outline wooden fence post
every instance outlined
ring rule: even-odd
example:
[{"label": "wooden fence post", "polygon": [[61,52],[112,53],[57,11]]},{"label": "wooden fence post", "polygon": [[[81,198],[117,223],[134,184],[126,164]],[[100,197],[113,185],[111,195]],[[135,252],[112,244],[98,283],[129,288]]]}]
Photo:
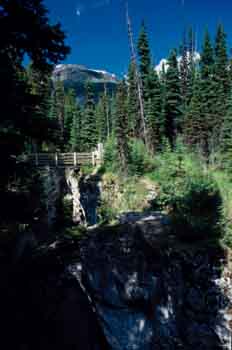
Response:
[{"label": "wooden fence post", "polygon": [[100,165],[103,161],[103,153],[104,155],[103,145],[104,144],[100,143],[99,142],[97,151],[98,153],[98,158]]},{"label": "wooden fence post", "polygon": [[95,163],[95,151],[93,151],[92,154],[92,165],[94,168],[96,164]]},{"label": "wooden fence post", "polygon": [[78,153],[74,152],[74,165],[76,168],[77,164],[77,154]]}]

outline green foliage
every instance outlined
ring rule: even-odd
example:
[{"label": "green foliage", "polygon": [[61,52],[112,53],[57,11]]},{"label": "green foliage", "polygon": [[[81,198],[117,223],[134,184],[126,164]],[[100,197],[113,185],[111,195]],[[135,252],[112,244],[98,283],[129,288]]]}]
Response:
[{"label": "green foliage", "polygon": [[81,134],[82,128],[82,117],[83,113],[80,107],[76,104],[75,108],[72,111],[72,118],[73,116],[70,134],[69,146],[71,146],[71,150],[75,152],[80,152],[83,150],[84,146],[83,147],[82,132]]},{"label": "green foliage", "polygon": [[222,124],[221,140],[220,138],[221,143],[220,144],[221,158],[223,162],[223,165],[225,169],[231,171],[232,167],[232,89],[231,91],[231,95],[228,102],[227,111],[224,117],[223,126]]},{"label": "green foliage", "polygon": [[97,126],[95,112],[95,107],[94,96],[92,87],[90,83],[88,83],[86,87],[86,96],[84,109],[83,118],[82,129],[81,133],[83,142],[83,144],[85,147],[85,151],[90,151],[94,149],[97,143],[97,134],[96,130]]},{"label": "green foliage", "polygon": [[146,30],[145,24],[146,23],[142,22],[141,30],[139,36],[137,47],[139,57],[140,61],[140,71],[142,83],[144,91],[144,98],[146,99],[147,94],[146,87],[146,81],[148,77],[150,71],[151,65],[151,55],[150,51],[148,38]]},{"label": "green foliage", "polygon": [[222,224],[223,217],[222,212],[222,197],[218,185],[211,175],[205,172],[200,163],[193,154],[189,153],[180,143],[175,152],[165,151],[158,161],[157,168],[151,177],[158,182],[160,189],[156,201],[156,205],[163,210],[167,210],[171,218],[173,231],[176,235],[184,239],[190,240],[199,239],[209,239],[222,236]]},{"label": "green foliage", "polygon": [[111,171],[113,172],[118,171],[119,167],[119,162],[117,148],[117,142],[116,137],[112,135],[111,137],[107,139],[107,141],[104,146],[104,165],[107,170],[107,171]]},{"label": "green foliage", "polygon": [[166,89],[164,113],[165,111],[165,129],[166,137],[168,138],[171,145],[174,146],[176,137],[177,137],[177,133],[181,131],[182,127],[181,112],[181,101],[182,103],[181,94],[181,89],[176,50],[172,50],[170,54],[168,61],[168,70],[167,68],[165,87]]},{"label": "green foliage", "polygon": [[147,121],[148,136],[149,144],[149,149],[154,153],[160,150],[162,142],[162,138],[164,134],[164,120],[162,112],[162,95],[161,84],[158,75],[154,69],[151,69],[149,75],[147,82],[148,98],[146,103],[146,107],[147,115],[146,113]]},{"label": "green foliage", "polygon": [[96,120],[97,126],[98,140],[100,143],[104,143],[109,136],[111,132],[111,123],[110,116],[111,118],[110,111],[110,103],[108,95],[107,97],[107,93],[105,90],[105,92],[100,98],[98,103],[96,107]]},{"label": "green foliage", "polygon": [[147,151],[145,144],[140,140],[132,140],[130,146],[130,162],[129,166],[130,174],[133,176],[141,176],[145,174],[146,173],[151,172],[154,166],[154,161],[152,157]]},{"label": "green foliage", "polygon": [[[68,47],[64,45],[65,36],[61,29],[59,24],[52,25],[49,20],[46,8],[41,0],[18,1],[14,0],[1,2],[0,11],[0,29],[2,34],[0,49],[1,108],[0,137],[1,174],[0,178],[1,206],[12,203],[13,187],[13,179],[17,177],[18,169],[18,164],[12,155],[17,156],[21,154],[25,151],[25,145],[29,145],[41,143],[41,139],[44,140],[43,131],[47,129],[45,126],[46,118],[40,118],[44,106],[37,99],[41,97],[37,88],[27,76],[25,69],[25,56],[27,55],[33,63],[33,70],[45,81],[44,77],[50,74],[54,65],[64,58],[69,51]],[[21,188],[17,188],[17,195],[19,196]],[[17,210],[13,213],[17,216]],[[3,215],[0,220],[4,220]]]},{"label": "green foliage", "polygon": [[119,162],[120,169],[124,174],[128,174],[128,166],[130,154],[129,155],[128,132],[128,117],[126,105],[127,99],[127,90],[124,80],[118,86],[116,98],[116,113],[115,130],[115,134],[117,142],[117,147]]}]

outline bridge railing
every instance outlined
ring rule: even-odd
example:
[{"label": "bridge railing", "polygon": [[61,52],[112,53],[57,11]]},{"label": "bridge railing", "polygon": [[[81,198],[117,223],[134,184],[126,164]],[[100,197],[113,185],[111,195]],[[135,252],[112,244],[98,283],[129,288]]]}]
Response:
[{"label": "bridge railing", "polygon": [[40,167],[50,166],[51,167],[74,167],[82,165],[90,165],[95,166],[100,165],[103,161],[103,145],[99,143],[98,148],[91,152],[84,152],[80,153],[76,152],[70,153],[34,153],[27,156],[28,160],[34,165]]}]

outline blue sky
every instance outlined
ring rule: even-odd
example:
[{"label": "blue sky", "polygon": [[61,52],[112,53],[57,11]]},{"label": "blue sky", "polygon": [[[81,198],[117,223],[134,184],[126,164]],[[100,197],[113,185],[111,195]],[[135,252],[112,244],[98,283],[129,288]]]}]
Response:
[{"label": "blue sky", "polygon": [[[91,68],[102,69],[121,75],[127,71],[129,56],[124,0],[44,0],[50,12],[51,22],[60,21],[67,35],[67,42],[71,47],[72,51],[65,63],[83,64]],[[226,0],[129,0],[129,5],[130,13],[133,23],[134,36],[137,37],[142,19],[144,19],[148,28],[150,41],[154,62],[157,63],[163,58],[167,56],[170,49],[179,46],[184,28],[188,25],[192,25],[197,32],[198,36],[199,50],[201,45],[201,37],[207,26],[214,38],[217,23],[222,22],[228,35],[228,45],[232,48],[232,27],[231,23],[232,13],[232,0]]]}]

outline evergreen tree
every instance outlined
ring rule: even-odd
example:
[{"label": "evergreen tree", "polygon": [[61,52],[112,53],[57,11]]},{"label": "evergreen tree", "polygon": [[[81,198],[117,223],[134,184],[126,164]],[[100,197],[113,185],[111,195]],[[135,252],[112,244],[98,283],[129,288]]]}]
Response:
[{"label": "evergreen tree", "polygon": [[[145,118],[147,113],[148,112],[146,108],[147,104],[147,102],[149,99],[149,82],[148,84],[149,75],[151,67],[151,56],[148,38],[146,30],[145,24],[143,21],[142,24],[141,30],[139,36],[137,48],[138,49],[139,61],[139,65],[140,75],[142,86],[142,96],[144,104],[144,108]],[[140,129],[140,133],[139,133],[141,136],[141,131],[143,128],[142,124],[142,120],[140,120],[141,122]]]},{"label": "evergreen tree", "polygon": [[77,119],[75,117],[78,109],[76,99],[76,94],[74,90],[73,89],[69,89],[65,95],[64,104],[64,130],[65,134],[64,135],[65,145],[68,145],[68,143],[70,139],[72,126],[73,126],[73,120]]},{"label": "evergreen tree", "polygon": [[75,110],[73,110],[72,117],[73,118],[70,133],[70,137],[69,144],[71,148],[72,152],[80,152],[84,150],[82,136],[81,132],[82,130],[82,123],[81,125],[82,119],[82,112],[80,107],[76,103]]},{"label": "evergreen tree", "polygon": [[225,98],[228,93],[229,89],[229,78],[228,71],[229,61],[227,51],[226,34],[222,25],[223,24],[220,24],[217,29],[217,31],[215,43],[215,78],[218,84],[218,85],[222,86],[222,90],[224,95],[222,98]]},{"label": "evergreen tree", "polygon": [[87,83],[86,88],[86,96],[83,114],[83,119],[81,135],[83,141],[83,145],[87,151],[94,149],[97,143],[97,127],[95,111],[95,106],[94,95],[92,87],[90,83]]},{"label": "evergreen tree", "polygon": [[[19,166],[15,159],[12,155],[17,156],[25,151],[25,146],[35,135],[35,131],[37,131],[36,137],[41,138],[42,132],[39,133],[41,120],[33,117],[38,101],[31,91],[31,88],[25,73],[25,63],[24,58],[27,55],[33,63],[33,68],[44,76],[51,73],[53,65],[64,59],[69,50],[64,43],[65,36],[58,24],[52,26],[50,23],[47,10],[41,0],[11,0],[9,1],[1,1],[0,10],[0,20],[1,42],[0,49],[1,109],[0,132],[0,152],[1,160],[0,189],[1,209],[3,203],[7,213],[12,213],[12,209],[7,210],[7,202],[11,207],[14,200],[12,197],[18,195],[19,191],[12,192],[10,184],[13,178],[19,172]],[[2,212],[1,212],[1,220],[7,219]]]},{"label": "evergreen tree", "polygon": [[220,141],[220,145],[221,157],[224,165],[227,169],[231,171],[232,169],[232,89],[231,91],[227,106],[227,111],[224,117],[221,135]]},{"label": "evergreen tree", "polygon": [[217,31],[215,43],[215,66],[214,70],[215,90],[215,104],[216,112],[215,110],[216,119],[214,125],[214,136],[216,139],[216,143],[220,142],[219,141],[220,133],[222,126],[224,117],[226,113],[226,105],[225,101],[227,101],[229,92],[230,85],[229,78],[229,71],[228,69],[229,65],[229,61],[227,51],[226,35],[224,29],[222,25],[219,25]]},{"label": "evergreen tree", "polygon": [[195,80],[193,90],[193,95],[191,99],[190,104],[187,110],[187,112],[184,118],[184,128],[183,132],[185,141],[188,145],[192,146],[197,146],[203,149],[203,143],[207,136],[207,131],[204,124],[204,120],[202,119],[201,98],[201,92],[199,88],[200,84],[200,79],[199,74]]},{"label": "evergreen tree", "polygon": [[119,159],[120,163],[121,171],[126,174],[128,173],[129,154],[128,137],[127,133],[128,127],[128,120],[126,104],[127,100],[127,89],[124,82],[121,82],[118,86],[116,98],[116,114],[115,129],[115,133],[117,141],[117,146]]},{"label": "evergreen tree", "polygon": [[110,135],[111,131],[110,104],[106,91],[105,92],[100,98],[97,105],[96,110],[96,119],[98,136],[98,140],[100,143],[104,143]]},{"label": "evergreen tree", "polygon": [[63,149],[64,148],[65,140],[65,128],[64,124],[65,118],[65,92],[63,83],[61,81],[57,81],[55,85],[55,104],[56,102],[55,108],[55,112],[59,127],[59,139],[58,143],[60,147],[60,149]]},{"label": "evergreen tree", "polygon": [[181,53],[180,70],[180,75],[181,89],[182,103],[182,107],[183,113],[185,113],[187,106],[187,99],[189,87],[189,74],[190,76],[189,67],[189,55],[187,41],[186,36],[186,32],[184,32],[183,41],[180,52]]},{"label": "evergreen tree", "polygon": [[182,102],[180,81],[178,65],[177,59],[176,50],[172,50],[169,57],[168,62],[168,70],[167,68],[165,87],[166,91],[164,111],[165,123],[165,132],[168,139],[172,147],[174,146],[175,140],[177,136],[177,132],[181,132],[182,124],[181,104]]},{"label": "evergreen tree", "polygon": [[41,151],[43,144],[53,140],[54,136],[55,129],[55,125],[51,121],[49,117],[51,106],[51,101],[52,85],[51,78],[50,74],[46,73],[36,70],[32,63],[27,67],[26,76],[30,93],[33,98],[34,104],[34,108],[31,114],[30,125],[31,123],[31,137],[29,142],[27,142],[27,151]]},{"label": "evergreen tree", "polygon": [[204,136],[204,140],[202,140],[204,155],[208,156],[211,150],[212,144],[216,142],[215,135],[214,133],[217,132],[217,126],[216,99],[216,86],[214,76],[214,70],[215,66],[214,55],[213,49],[208,31],[206,31],[204,39],[203,46],[200,63],[200,72],[201,76],[199,88],[201,91],[201,96],[202,106],[201,104],[202,112],[202,118],[207,132]]},{"label": "evergreen tree", "polygon": [[213,75],[214,69],[214,54],[210,36],[208,30],[206,30],[204,37],[203,46],[201,56],[200,64],[201,74],[201,78],[204,80],[208,79],[209,77]]},{"label": "evergreen tree", "polygon": [[[143,88],[145,89],[147,79],[150,71],[151,63],[151,56],[150,51],[148,38],[146,30],[145,24],[146,23],[142,22],[141,30],[139,36],[137,48],[140,61],[140,72]],[[146,93],[144,93],[145,97]]]},{"label": "evergreen tree", "polygon": [[190,102],[193,95],[194,85],[195,81],[196,69],[196,55],[195,38],[195,34],[192,28],[190,27],[188,34],[188,45],[187,43],[188,49],[188,87],[187,96],[186,101],[187,99],[187,104],[188,106]]},{"label": "evergreen tree", "polygon": [[164,122],[162,112],[162,95],[161,86],[157,72],[152,68],[150,71],[148,83],[149,91],[149,99],[147,103],[147,121],[148,131],[149,149],[153,152],[160,150],[162,142],[164,135]]}]

